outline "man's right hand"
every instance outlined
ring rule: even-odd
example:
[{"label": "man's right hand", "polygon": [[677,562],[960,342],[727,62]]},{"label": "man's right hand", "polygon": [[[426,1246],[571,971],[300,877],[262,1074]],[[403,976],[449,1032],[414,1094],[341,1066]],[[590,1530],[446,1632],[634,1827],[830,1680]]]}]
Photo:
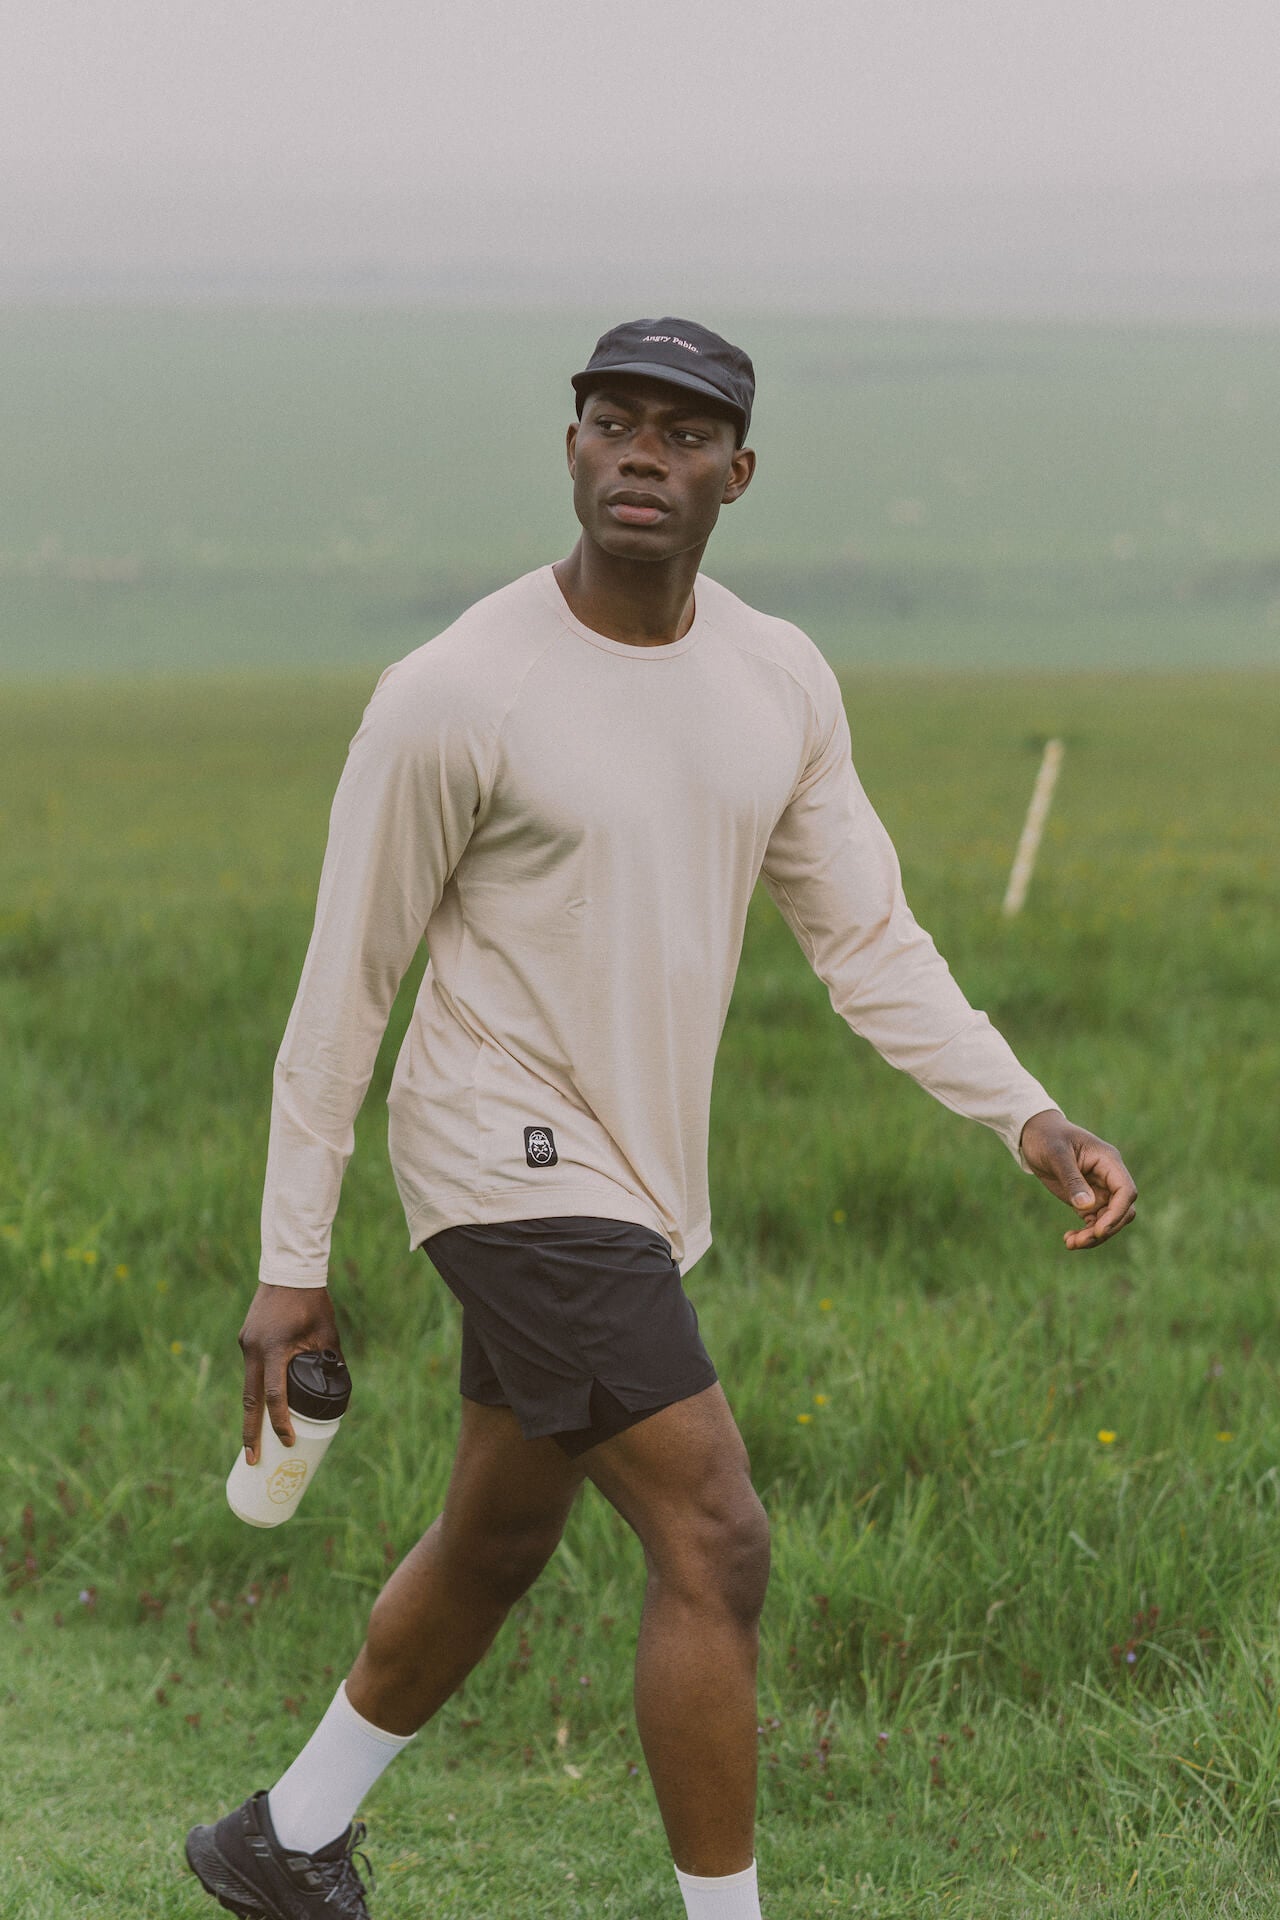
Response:
[{"label": "man's right hand", "polygon": [[286,1370],[295,1353],[329,1348],[342,1352],[334,1310],[327,1287],[289,1287],[260,1283],[238,1337],[245,1363],[243,1441],[248,1465],[257,1463],[264,1403],[273,1428],[284,1445],[293,1446],[295,1438],[286,1397]]}]

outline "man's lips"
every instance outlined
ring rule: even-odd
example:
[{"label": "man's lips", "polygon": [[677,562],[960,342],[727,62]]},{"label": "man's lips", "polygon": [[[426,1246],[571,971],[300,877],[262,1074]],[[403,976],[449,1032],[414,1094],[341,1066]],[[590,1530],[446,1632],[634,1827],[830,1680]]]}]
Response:
[{"label": "man's lips", "polygon": [[654,525],[670,510],[667,503],[658,496],[640,492],[624,491],[610,495],[606,502],[607,509],[614,518],[623,524],[638,525]]}]

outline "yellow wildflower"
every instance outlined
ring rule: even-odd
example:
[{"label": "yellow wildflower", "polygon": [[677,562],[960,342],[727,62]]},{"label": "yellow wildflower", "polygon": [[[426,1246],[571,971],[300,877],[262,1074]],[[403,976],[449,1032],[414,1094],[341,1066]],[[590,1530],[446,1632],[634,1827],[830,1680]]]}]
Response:
[{"label": "yellow wildflower", "polygon": [[807,1413],[802,1413],[797,1416],[797,1420],[799,1424],[810,1424],[812,1420],[812,1415]]},{"label": "yellow wildflower", "polygon": [[830,1297],[825,1297],[819,1301],[819,1310],[823,1312],[828,1312],[832,1310],[834,1303]]},{"label": "yellow wildflower", "polygon": [[128,1278],[130,1274],[130,1270],[127,1264],[120,1263],[115,1266],[115,1277],[119,1280],[124,1280]]},{"label": "yellow wildflower", "polygon": [[837,1224],[844,1224],[847,1218],[847,1212],[842,1208],[838,1208],[833,1211],[832,1218],[833,1222]]},{"label": "yellow wildflower", "polygon": [[814,1396],[814,1404],[819,1407],[825,1407],[829,1402],[829,1396],[823,1393],[819,1393]]},{"label": "yellow wildflower", "polygon": [[170,1341],[170,1353],[176,1356],[183,1352],[183,1342],[176,1340]]},{"label": "yellow wildflower", "polygon": [[1116,1441],[1117,1435],[1115,1431],[1103,1429],[1098,1431],[1097,1436],[1098,1441],[1104,1445],[1111,1445]]},{"label": "yellow wildflower", "polygon": [[1235,1439],[1234,1431],[1224,1430],[1217,1432],[1216,1437],[1217,1441],[1221,1443],[1228,1443]]}]

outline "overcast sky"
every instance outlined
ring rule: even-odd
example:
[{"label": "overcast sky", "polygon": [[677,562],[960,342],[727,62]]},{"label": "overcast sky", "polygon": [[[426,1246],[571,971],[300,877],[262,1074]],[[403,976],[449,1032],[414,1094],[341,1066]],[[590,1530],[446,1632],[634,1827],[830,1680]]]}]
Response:
[{"label": "overcast sky", "polygon": [[479,192],[608,183],[629,199],[657,187],[895,183],[922,185],[1105,182],[1119,186],[1280,176],[1280,28],[1276,0],[657,0],[622,7],[593,0],[42,0],[0,0],[0,196],[56,198],[94,188],[114,194],[218,189],[233,194]]}]

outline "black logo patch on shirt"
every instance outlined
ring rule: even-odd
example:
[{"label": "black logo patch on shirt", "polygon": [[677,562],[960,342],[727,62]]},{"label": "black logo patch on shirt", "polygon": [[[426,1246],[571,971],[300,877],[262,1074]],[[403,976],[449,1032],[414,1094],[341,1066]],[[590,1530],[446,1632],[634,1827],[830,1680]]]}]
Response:
[{"label": "black logo patch on shirt", "polygon": [[552,1166],[558,1163],[558,1159],[552,1129],[540,1126],[524,1127],[524,1136],[527,1164],[532,1167]]}]

